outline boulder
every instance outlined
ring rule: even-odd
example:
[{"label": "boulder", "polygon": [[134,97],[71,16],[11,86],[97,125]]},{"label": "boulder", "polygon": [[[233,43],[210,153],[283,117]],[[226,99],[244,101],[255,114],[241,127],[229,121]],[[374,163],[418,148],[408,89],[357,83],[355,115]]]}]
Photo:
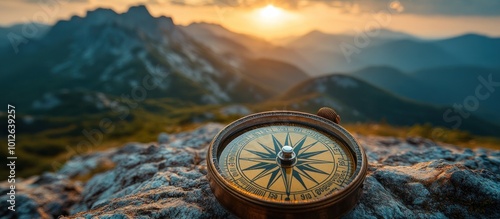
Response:
[{"label": "boulder", "polygon": [[[55,218],[62,216],[71,218],[235,218],[232,214],[226,211],[217,201],[211,191],[206,178],[207,171],[205,158],[208,145],[217,132],[224,127],[219,124],[208,124],[194,131],[168,135],[169,140],[151,144],[131,143],[119,148],[76,157],[68,161],[58,173],[46,173],[40,176],[35,176],[18,183],[17,200],[18,204],[15,214],[6,210],[8,203],[4,201],[0,203],[2,217],[35,218]],[[391,137],[372,137],[356,135],[357,139],[366,150],[369,162],[369,166],[361,199],[355,208],[343,218],[500,218],[500,151],[481,149],[465,149],[460,147],[435,143],[427,139],[418,138],[402,139]],[[95,175],[86,182],[71,180],[72,177],[91,172],[104,162],[113,162],[113,168]],[[0,184],[1,194],[7,194],[6,182]]]}]

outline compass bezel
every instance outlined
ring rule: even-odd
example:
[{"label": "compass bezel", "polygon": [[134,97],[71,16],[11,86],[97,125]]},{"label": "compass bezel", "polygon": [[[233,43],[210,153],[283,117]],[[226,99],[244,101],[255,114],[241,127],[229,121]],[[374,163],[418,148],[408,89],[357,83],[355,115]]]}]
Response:
[{"label": "compass bezel", "polygon": [[[314,216],[324,218],[332,218],[339,217],[352,209],[357,202],[361,194],[363,181],[365,177],[367,168],[367,159],[364,150],[351,134],[342,127],[334,122],[319,116],[307,113],[292,111],[269,111],[250,115],[235,121],[228,125],[216,135],[210,145],[207,155],[207,164],[208,172],[207,176],[211,188],[219,202],[229,210],[240,217],[249,218],[257,218],[280,217],[292,218],[306,216]],[[297,201],[288,203],[284,202],[279,203],[257,198],[244,190],[235,186],[229,182],[222,176],[219,164],[219,158],[220,154],[227,144],[228,139],[241,135],[246,130],[254,126],[273,125],[271,124],[286,123],[299,125],[319,130],[337,139],[343,143],[352,155],[355,161],[355,167],[353,173],[349,178],[350,182],[345,187],[330,194],[324,197],[304,202]]]}]

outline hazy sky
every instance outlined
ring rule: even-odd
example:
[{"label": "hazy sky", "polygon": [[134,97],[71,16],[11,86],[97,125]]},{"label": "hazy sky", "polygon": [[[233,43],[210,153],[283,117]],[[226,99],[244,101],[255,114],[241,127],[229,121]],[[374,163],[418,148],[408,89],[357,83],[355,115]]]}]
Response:
[{"label": "hazy sky", "polygon": [[0,25],[4,26],[24,22],[38,22],[51,24],[61,19],[67,19],[73,15],[84,16],[87,10],[92,10],[98,7],[112,8],[118,12],[125,12],[131,5],[145,4],[154,16],[164,15],[173,17],[175,23],[185,25],[194,22],[205,22],[218,23],[234,31],[251,34],[270,39],[303,34],[315,29],[328,32],[362,31],[366,28],[376,28],[381,27],[427,37],[442,37],[473,32],[494,36],[500,36],[500,0],[345,0],[193,0],[43,0],[1,0],[0,5]]}]

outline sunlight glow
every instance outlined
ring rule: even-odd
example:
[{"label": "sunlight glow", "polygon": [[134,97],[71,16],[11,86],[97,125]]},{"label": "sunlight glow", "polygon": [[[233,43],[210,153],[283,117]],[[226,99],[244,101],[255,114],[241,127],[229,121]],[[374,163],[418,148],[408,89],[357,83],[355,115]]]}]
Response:
[{"label": "sunlight glow", "polygon": [[248,13],[245,13],[248,24],[247,29],[253,30],[253,33],[258,33],[262,38],[269,39],[277,37],[284,37],[290,34],[290,30],[294,30],[299,29],[303,27],[301,21],[303,21],[302,17],[294,12],[276,6],[272,4],[269,4],[263,7],[254,9]]},{"label": "sunlight glow", "polygon": [[278,8],[271,4],[265,7],[261,9],[260,9],[259,13],[261,18],[267,20],[273,21],[274,20],[279,19],[283,12],[282,9]]}]

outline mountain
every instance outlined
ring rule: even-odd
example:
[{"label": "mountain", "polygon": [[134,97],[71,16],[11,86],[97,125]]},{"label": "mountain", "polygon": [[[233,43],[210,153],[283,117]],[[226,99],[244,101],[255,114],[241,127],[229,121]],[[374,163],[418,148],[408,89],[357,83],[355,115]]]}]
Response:
[{"label": "mountain", "polygon": [[[344,110],[343,115],[349,121],[379,121],[384,118],[394,125],[429,122],[437,125],[450,126],[443,123],[443,108],[436,108],[429,105],[444,107],[463,102],[479,84],[478,77],[488,77],[492,74],[497,82],[497,73],[479,65],[475,67],[459,65],[466,56],[451,53],[478,51],[459,44],[470,41],[478,45],[482,42],[490,42],[495,49],[496,39],[473,35],[444,40],[425,41],[399,33],[381,30],[380,37],[373,39],[347,62],[340,45],[345,42],[355,43],[356,35],[335,35],[314,31],[303,36],[284,47],[275,45],[254,37],[232,32],[219,25],[203,23],[195,23],[185,27],[175,25],[170,17],[152,17],[144,6],[135,6],[122,15],[108,9],[97,9],[89,12],[83,17],[75,16],[68,20],[59,21],[38,39],[33,39],[19,47],[21,52],[17,54],[12,50],[0,50],[0,59],[9,64],[0,66],[0,87],[1,95],[0,104],[14,104],[29,114],[60,116],[70,116],[114,111],[118,107],[138,108],[162,113],[166,111],[162,108],[185,104],[185,109],[192,106],[246,104],[255,105],[271,98],[279,103],[294,101],[293,105],[330,105]],[[343,85],[359,84],[359,90],[345,91],[342,86],[318,83],[318,92],[312,90],[296,93],[300,85],[326,80],[322,77],[310,79],[310,75],[318,74],[316,67],[329,72],[333,69],[357,69],[365,66],[386,66],[368,68],[354,72]],[[480,102],[481,107],[472,114],[490,122],[500,121],[497,95],[493,93],[489,99]],[[464,128],[479,133],[486,133],[483,128],[491,125],[478,126],[482,121],[475,116],[464,121]],[[331,92],[322,93],[331,89],[363,103],[331,97]],[[496,56],[495,50],[485,50],[479,57]],[[317,63],[314,68],[307,67],[307,63]],[[378,103],[384,103],[391,108],[384,108]]]},{"label": "mountain", "polygon": [[302,36],[297,38],[286,45],[286,47],[294,50],[300,53],[309,64],[310,62],[315,69],[313,76],[323,75],[328,72],[339,71],[350,71],[357,68],[352,66],[352,63],[347,63],[345,58],[338,46],[343,42],[348,42],[352,41],[353,37],[349,35],[336,35],[324,33],[320,31],[312,31]]},{"label": "mountain", "polygon": [[282,93],[291,87],[311,77],[295,66],[285,62],[269,59],[248,59],[243,66],[244,71],[243,72],[246,76],[256,78],[254,82],[259,84],[268,90],[272,90],[274,94],[275,93],[280,94]]},{"label": "mountain", "polygon": [[467,34],[455,37],[447,39],[439,40],[433,43],[438,46],[439,46],[449,53],[452,54],[460,60],[463,65],[473,65],[492,68],[498,68],[500,61],[500,38],[492,38],[476,34]]},{"label": "mountain", "polygon": [[[470,66],[455,66],[451,67],[443,67],[433,68],[407,73],[388,67],[370,67],[352,73],[351,75],[366,81],[388,91],[413,100],[430,104],[442,106],[452,106],[455,104],[459,104],[463,105],[465,100],[470,96],[475,96],[477,87],[482,85],[480,77],[488,82],[490,75],[494,82],[500,82],[500,71],[486,68]],[[478,108],[471,113],[480,117],[486,120],[500,124],[500,95],[495,92],[491,92],[487,98],[480,101]],[[490,91],[486,88],[482,88],[481,93]]]},{"label": "mountain", "polygon": [[[470,98],[478,100],[477,109],[468,112],[479,116],[486,120],[500,124],[500,94],[496,92],[500,78],[500,70],[481,67],[467,66],[455,66],[451,67],[445,67],[421,70],[410,74],[418,80],[425,80],[430,86],[428,89],[433,92],[433,95],[425,97],[420,96],[420,100],[424,100],[430,103],[451,105],[458,104],[463,105],[472,103],[473,102],[466,103]],[[493,81],[493,85],[484,85],[489,81]],[[480,95],[487,95],[487,98],[481,98]],[[410,83],[406,86],[412,86]]]},{"label": "mountain", "polygon": [[[387,66],[374,66],[366,68],[348,74],[366,81],[379,87],[384,88],[391,91],[396,90],[400,91],[407,89],[411,89],[407,85],[412,83],[416,83],[420,86],[425,81],[421,81],[409,74],[403,72],[395,68]],[[410,92],[414,90],[408,91]]]},{"label": "mountain", "polygon": [[432,43],[405,39],[403,40],[390,41],[382,44],[368,47],[362,50],[357,59],[363,60],[363,65],[367,66],[376,65],[384,65],[391,66],[404,71],[415,71],[423,69],[436,67],[460,65],[461,61],[453,54],[437,46]]},{"label": "mountain", "polygon": [[273,46],[266,41],[249,35],[237,33],[230,31],[222,26],[217,24],[207,23],[202,22],[200,23],[193,23],[187,26],[180,27],[185,32],[195,39],[196,39],[208,46],[213,50],[219,53],[233,53],[237,52],[239,54],[244,53],[242,54],[250,55],[260,50],[269,48]]},{"label": "mountain", "polygon": [[480,67],[499,68],[500,52],[500,38],[492,38],[474,34],[468,34],[447,39],[433,40],[425,40],[417,38],[408,34],[381,29],[376,36],[368,33],[353,33],[331,34],[318,31],[313,31],[295,39],[285,46],[298,52],[310,63],[323,75],[329,72],[351,72],[373,66],[388,66],[409,72],[432,68],[453,66],[472,65]]},{"label": "mountain", "polygon": [[205,23],[193,23],[182,28],[182,30],[201,43],[208,46],[219,55],[224,57],[233,63],[242,64],[241,57],[257,59],[273,59],[279,61],[291,63],[310,75],[314,75],[317,74],[317,68],[306,60],[299,51],[282,46],[278,46],[259,38],[248,35],[233,32],[217,24]]},{"label": "mountain", "polygon": [[[429,123],[435,126],[452,127],[455,123],[446,122],[442,117],[447,108],[440,108],[410,100],[393,94],[387,91],[374,86],[364,81],[348,75],[333,74],[331,75],[310,79],[292,88],[274,101],[292,103],[292,107],[303,110],[312,111],[322,106],[330,106],[336,109],[342,117],[342,121],[347,122],[376,122],[385,121],[390,124],[397,125],[408,125]],[[460,128],[478,134],[498,136],[500,128],[473,115],[467,119],[463,119]]]},{"label": "mountain", "polygon": [[410,72],[433,68],[469,65],[491,68],[498,68],[500,57],[500,39],[470,34],[447,39],[433,40],[424,40],[408,34],[385,29],[380,29],[376,32],[365,33],[349,32],[337,34],[326,33],[316,30],[292,39],[287,43],[280,43],[280,47],[266,41],[249,35],[234,33],[219,25],[206,23],[194,23],[182,28],[185,32],[200,42],[210,47],[217,53],[233,63],[241,64],[239,56],[250,57],[256,59],[261,58],[272,59],[292,63],[307,73],[312,76],[324,75],[330,72],[351,72],[374,66],[386,66],[395,68],[406,72]]},{"label": "mountain", "polygon": [[328,50],[332,50],[331,46],[337,45],[344,41],[352,40],[352,35],[342,34],[338,35],[325,33],[317,30],[314,30],[288,43],[288,47],[296,49],[311,49]]},{"label": "mountain", "polygon": [[[373,32],[378,34],[377,35],[376,37],[381,39],[392,40],[396,40],[409,39],[418,40],[418,38],[410,34],[398,31],[396,31],[388,29],[379,29],[378,32],[376,31]],[[350,35],[356,35],[354,34],[350,33],[352,34]]]},{"label": "mountain", "polygon": [[[420,102],[430,102],[435,104],[435,102],[429,101],[429,97],[435,95],[435,89],[428,89],[431,85],[428,83],[433,83],[423,79],[417,78],[409,74],[402,72],[396,68],[385,66],[372,66],[347,74],[365,81],[378,87],[399,95],[405,97],[416,100]],[[446,105],[444,104],[438,104],[439,105]]]},{"label": "mountain", "polygon": [[[339,34],[334,34],[326,33],[316,30],[310,32],[302,36],[297,38],[286,45],[286,47],[299,51],[308,62],[315,66],[318,70],[318,75],[323,75],[329,72],[351,72],[370,65],[382,65],[386,59],[374,56],[369,52],[365,51],[372,47],[375,47],[376,52],[387,50],[384,48],[376,48],[381,45],[387,43],[400,40],[413,40],[418,41],[420,40],[408,34],[393,31],[385,29],[379,29],[377,35],[371,37],[365,33],[361,34],[348,32]],[[364,43],[361,46],[358,42]]]},{"label": "mountain", "polygon": [[272,91],[265,89],[257,82],[259,78],[245,74],[239,69],[232,66],[207,47],[194,40],[173,23],[172,19],[167,17],[153,18],[144,6],[137,6],[129,9],[126,13],[120,14],[108,9],[98,9],[88,12],[85,17],[74,16],[69,20],[57,22],[46,35],[20,47],[21,53],[13,56],[12,51],[0,52],[0,58],[8,64],[0,67],[5,74],[0,75],[0,85],[3,96],[2,102],[7,101],[21,106],[25,109],[31,108],[33,112],[38,112],[35,103],[42,101],[45,97],[63,90],[70,92],[76,89],[102,93],[117,97],[127,97],[137,101],[146,98],[170,98],[204,104],[210,104],[260,101],[273,95]]},{"label": "mountain", "polygon": [[[312,49],[329,50],[333,49],[333,45],[338,45],[343,42],[353,42],[353,39],[359,34],[355,32],[347,32],[338,34],[334,34],[326,33],[318,30],[314,30],[288,43],[288,47],[298,49]],[[379,29],[377,35],[370,38],[371,43],[377,44],[381,44],[381,43],[395,40],[412,39],[418,39],[411,35],[402,32],[398,32],[386,29]],[[325,45],[331,45],[326,47]]]}]

